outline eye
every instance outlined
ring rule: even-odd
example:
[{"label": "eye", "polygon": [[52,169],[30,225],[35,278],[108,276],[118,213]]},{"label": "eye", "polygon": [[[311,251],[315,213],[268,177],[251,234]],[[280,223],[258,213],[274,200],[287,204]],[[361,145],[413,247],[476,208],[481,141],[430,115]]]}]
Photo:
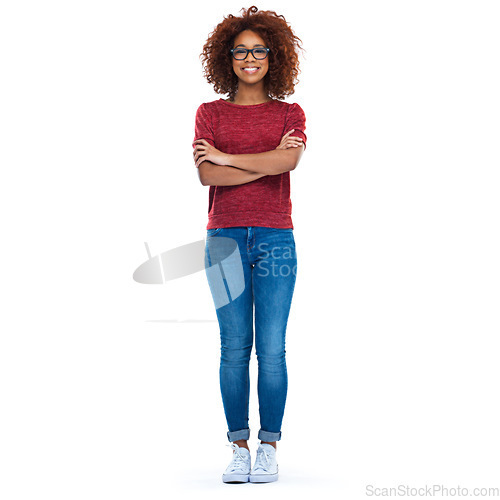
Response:
[{"label": "eye", "polygon": [[255,52],[254,53],[259,56],[265,55],[267,51],[264,49],[257,49],[253,51]]},{"label": "eye", "polygon": [[233,52],[236,56],[241,55],[246,54],[246,50],[244,49],[235,49]]}]

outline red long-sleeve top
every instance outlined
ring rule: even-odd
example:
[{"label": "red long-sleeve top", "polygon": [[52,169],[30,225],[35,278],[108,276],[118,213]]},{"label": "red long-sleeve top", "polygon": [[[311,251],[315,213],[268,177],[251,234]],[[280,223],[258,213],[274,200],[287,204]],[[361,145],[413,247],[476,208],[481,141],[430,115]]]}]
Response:
[{"label": "red long-sleeve top", "polygon": [[[284,134],[295,128],[291,136],[302,137],[305,148],[307,139],[305,132],[305,113],[298,104],[275,100],[253,105],[240,105],[228,102],[222,99],[201,104],[196,113],[194,140],[204,139],[220,151],[230,154],[254,154],[274,150],[279,145]],[[232,186],[209,186],[208,222],[206,229],[240,226],[260,226],[276,228],[293,228],[292,217],[292,205],[290,197],[290,171],[275,175],[268,175],[244,184]]]}]

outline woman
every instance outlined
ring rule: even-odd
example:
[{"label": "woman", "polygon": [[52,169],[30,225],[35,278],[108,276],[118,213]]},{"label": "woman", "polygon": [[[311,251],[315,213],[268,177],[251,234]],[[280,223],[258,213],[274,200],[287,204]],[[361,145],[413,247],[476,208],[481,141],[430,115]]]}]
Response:
[{"label": "woman", "polygon": [[[220,387],[233,457],[223,476],[223,482],[270,482],[279,479],[275,445],[280,438],[287,391],[285,347],[286,328],[295,284],[297,261],[291,216],[290,171],[295,169],[305,148],[305,115],[300,105],[279,100],[293,93],[299,65],[297,51],[299,38],[295,36],[283,17],[272,11],[260,11],[253,5],[239,17],[230,15],[216,27],[204,46],[202,55],[207,79],[218,94],[228,94],[228,98],[200,104],[196,114],[194,158],[202,186],[210,186],[206,249],[206,271],[219,322],[221,342]],[[261,441],[253,468],[247,441],[249,437],[249,364],[253,343],[254,305],[255,309],[255,340],[258,363],[258,389],[260,424],[258,437]]]}]

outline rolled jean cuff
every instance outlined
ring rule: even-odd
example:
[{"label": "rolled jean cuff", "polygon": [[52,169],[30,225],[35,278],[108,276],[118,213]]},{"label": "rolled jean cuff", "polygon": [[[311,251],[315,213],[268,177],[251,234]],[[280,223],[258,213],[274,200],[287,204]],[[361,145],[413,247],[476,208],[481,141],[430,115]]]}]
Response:
[{"label": "rolled jean cuff", "polygon": [[236,431],[228,431],[227,434],[228,440],[231,442],[239,440],[248,440],[250,435],[250,429],[249,428]]},{"label": "rolled jean cuff", "polygon": [[258,439],[265,442],[270,442],[279,441],[281,438],[281,431],[277,432],[270,432],[260,429],[258,435]]}]

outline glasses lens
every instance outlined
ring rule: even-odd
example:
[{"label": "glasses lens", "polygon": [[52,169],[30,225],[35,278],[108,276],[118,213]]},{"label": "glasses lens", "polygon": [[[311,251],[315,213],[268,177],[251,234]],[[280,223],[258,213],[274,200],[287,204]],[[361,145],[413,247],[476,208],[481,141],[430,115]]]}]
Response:
[{"label": "glasses lens", "polygon": [[245,49],[235,49],[233,52],[233,57],[234,55],[235,59],[241,60],[245,59],[247,52]]},{"label": "glasses lens", "polygon": [[267,50],[262,48],[263,49],[255,49],[253,53],[257,60],[258,59],[264,59],[267,55]]}]

